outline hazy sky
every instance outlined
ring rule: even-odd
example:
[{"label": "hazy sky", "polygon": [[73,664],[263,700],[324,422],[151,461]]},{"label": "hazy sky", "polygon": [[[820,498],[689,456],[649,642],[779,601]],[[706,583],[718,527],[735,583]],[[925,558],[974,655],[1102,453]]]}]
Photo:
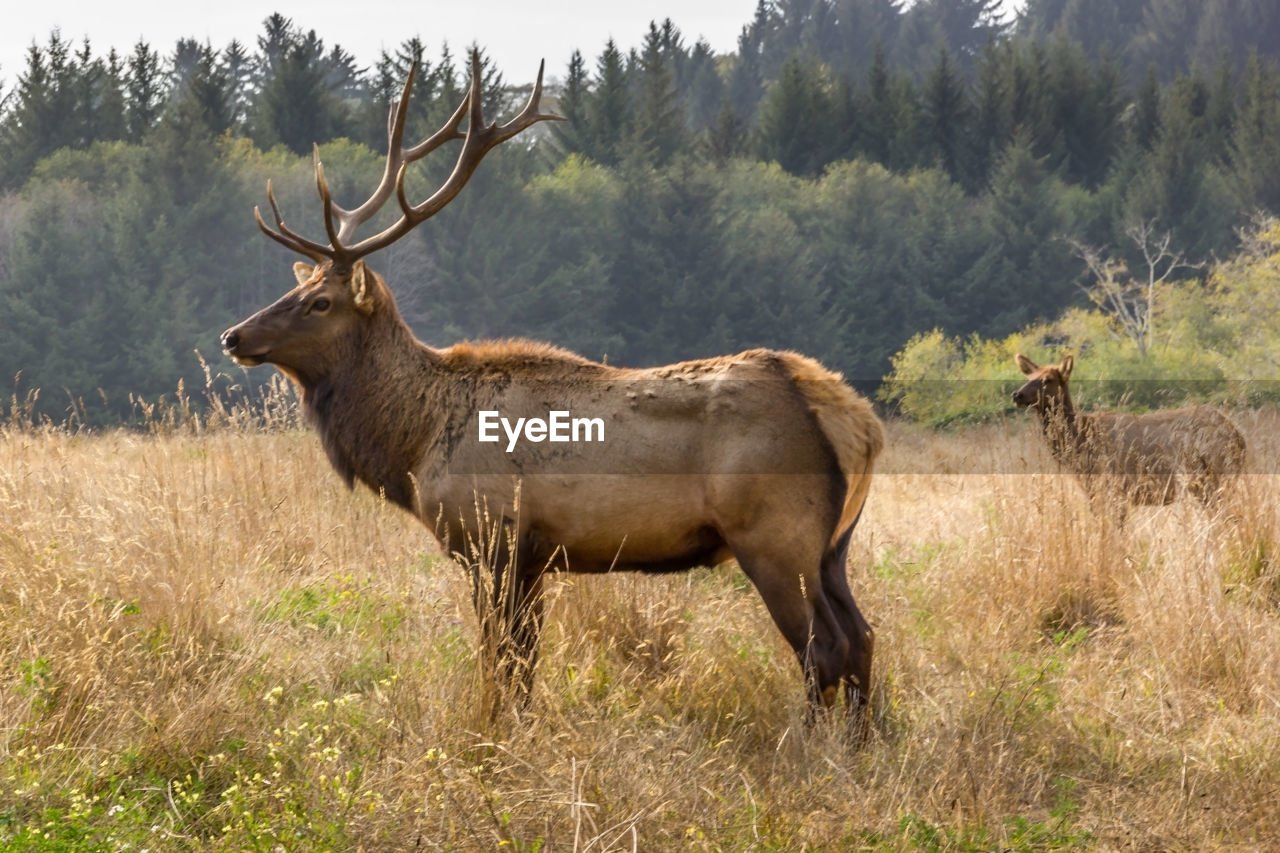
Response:
[{"label": "hazy sky", "polygon": [[[581,49],[591,69],[606,40],[612,35],[623,49],[639,46],[650,21],[671,17],[690,45],[703,36],[717,53],[733,52],[740,29],[752,18],[757,0],[343,0],[214,0],[207,6],[150,0],[6,0],[0,32],[0,92],[9,92],[25,66],[25,51],[34,42],[44,45],[55,26],[76,45],[87,35],[95,55],[103,55],[112,47],[125,56],[140,38],[166,57],[181,36],[207,40],[218,50],[236,37],[253,51],[264,19],[276,10],[306,29],[315,29],[328,47],[337,42],[354,55],[361,68],[374,65],[382,48],[393,49],[403,40],[418,34],[429,47],[429,56],[438,55],[440,43],[447,41],[457,58],[473,42],[479,41],[511,84],[532,80],[540,58],[546,57],[549,75],[563,77],[572,49]],[[1022,0],[1005,0],[1011,8]]]},{"label": "hazy sky", "polygon": [[54,27],[77,45],[88,35],[95,55],[104,55],[111,46],[125,56],[140,38],[166,57],[180,37],[192,37],[220,49],[235,37],[253,51],[264,19],[276,10],[305,29],[314,29],[328,47],[340,43],[364,68],[375,63],[382,48],[393,49],[402,41],[417,34],[429,47],[428,58],[438,55],[440,44],[447,40],[456,58],[473,42],[479,41],[510,83],[532,80],[539,60],[546,57],[549,75],[563,77],[572,50],[581,49],[590,67],[610,35],[624,48],[639,45],[650,21],[671,17],[690,46],[703,35],[717,53],[733,51],[740,28],[751,19],[757,0],[461,0],[215,0],[208,5],[120,0],[6,0],[0,34],[0,87],[8,92],[25,66],[25,53],[33,40],[43,46]]}]

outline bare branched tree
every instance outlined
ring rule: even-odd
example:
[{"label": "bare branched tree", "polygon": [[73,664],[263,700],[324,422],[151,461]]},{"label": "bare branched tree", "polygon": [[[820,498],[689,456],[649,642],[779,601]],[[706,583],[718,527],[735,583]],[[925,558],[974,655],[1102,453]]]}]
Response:
[{"label": "bare branched tree", "polygon": [[1273,270],[1280,264],[1280,257],[1275,253],[1276,243],[1273,233],[1280,223],[1280,218],[1264,211],[1257,211],[1251,216],[1250,223],[1235,230],[1240,246],[1240,255]]},{"label": "bare branched tree", "polygon": [[1154,320],[1158,295],[1163,286],[1177,271],[1200,269],[1204,265],[1187,262],[1184,254],[1171,249],[1172,236],[1169,230],[1157,235],[1154,219],[1127,226],[1125,232],[1141,252],[1144,268],[1138,275],[1131,272],[1127,263],[1108,254],[1106,249],[1098,249],[1071,238],[1067,238],[1074,251],[1088,267],[1094,281],[1081,287],[1092,302],[1116,320],[1125,336],[1131,340],[1142,357],[1146,357],[1154,338]]}]

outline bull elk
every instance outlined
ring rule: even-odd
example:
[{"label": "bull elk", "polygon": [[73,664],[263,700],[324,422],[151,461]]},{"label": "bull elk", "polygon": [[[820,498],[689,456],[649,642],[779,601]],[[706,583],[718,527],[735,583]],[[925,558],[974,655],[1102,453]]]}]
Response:
[{"label": "bull elk", "polygon": [[1245,441],[1234,424],[1215,408],[1200,405],[1136,415],[1111,412],[1077,413],[1067,385],[1074,365],[1074,357],[1068,354],[1059,365],[1039,366],[1020,353],[1014,359],[1027,380],[1011,397],[1018,408],[1034,408],[1055,459],[1079,476],[1092,503],[1111,498],[1118,499],[1113,509],[1123,518],[1125,504],[1162,505],[1172,502],[1182,490],[1211,506],[1219,497],[1226,478],[1242,472],[1245,456]]},{"label": "bull elk", "polygon": [[[843,695],[856,726],[866,719],[874,634],[850,595],[846,554],[884,437],[869,403],[816,361],[792,352],[761,350],[646,369],[625,369],[596,363],[551,345],[520,340],[458,343],[439,350],[415,339],[385,282],[363,261],[442,209],[458,194],[488,151],[538,122],[559,117],[540,111],[542,71],[523,110],[503,125],[484,123],[478,59],[473,55],[469,91],[444,127],[413,147],[403,147],[405,120],[415,72],[411,70],[388,119],[388,154],[381,182],[366,202],[348,211],[333,201],[317,151],[314,166],[328,243],[306,239],[285,225],[269,182],[266,190],[276,225],[270,228],[255,207],[255,219],[269,237],[310,260],[294,264],[297,287],[222,335],[223,350],[244,367],[272,363],[300,388],[303,407],[337,472],[352,486],[356,479],[416,516],[461,563],[459,543],[482,539],[481,505],[502,530],[491,586],[477,591],[477,601],[509,608],[498,648],[499,671],[521,701],[528,701],[542,616],[542,585],[547,572],[673,572],[736,558],[800,662],[811,708],[832,707]],[[492,440],[499,414],[507,424],[550,414],[582,414],[602,440],[554,443],[526,428],[523,441]],[[405,197],[405,168],[451,140],[462,141],[452,173],[432,195],[415,206]],[[397,222],[356,242],[354,233],[395,193],[401,211]]]}]

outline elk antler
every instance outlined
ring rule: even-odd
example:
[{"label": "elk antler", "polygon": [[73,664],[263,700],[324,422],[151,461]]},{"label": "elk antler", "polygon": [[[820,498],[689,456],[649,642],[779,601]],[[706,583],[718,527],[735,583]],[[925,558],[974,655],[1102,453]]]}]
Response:
[{"label": "elk antler", "polygon": [[[487,152],[541,120],[564,120],[560,115],[540,112],[539,103],[542,94],[544,62],[540,66],[533,92],[521,112],[505,124],[485,123],[483,113],[479,51],[472,50],[470,88],[459,106],[442,128],[412,148],[404,149],[403,142],[408,103],[417,68],[416,62],[409,72],[400,99],[393,105],[388,117],[388,155],[382,179],[372,195],[360,206],[349,211],[333,202],[317,147],[312,151],[318,192],[323,203],[324,223],[329,241],[328,246],[304,237],[285,226],[269,179],[266,192],[278,231],[266,225],[257,206],[253,209],[257,223],[267,235],[283,245],[318,262],[328,259],[341,267],[390,244],[445,207],[463,188]],[[404,184],[407,167],[447,142],[461,138],[462,147],[451,175],[431,196],[417,206],[410,205],[405,195]],[[375,216],[394,190],[402,212],[400,219],[382,232],[348,246],[357,228]],[[464,117],[468,119],[466,132],[458,131]]]}]

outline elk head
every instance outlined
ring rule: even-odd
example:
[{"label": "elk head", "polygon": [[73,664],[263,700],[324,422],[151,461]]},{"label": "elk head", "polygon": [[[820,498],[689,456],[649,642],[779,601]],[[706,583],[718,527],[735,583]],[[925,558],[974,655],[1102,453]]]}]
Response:
[{"label": "elk head", "polygon": [[1020,408],[1030,407],[1039,409],[1043,413],[1052,408],[1059,408],[1068,397],[1068,381],[1074,365],[1073,355],[1066,355],[1060,364],[1041,367],[1022,354],[1016,354],[1015,360],[1019,368],[1028,378],[1024,385],[1012,394],[1012,400]]},{"label": "elk head", "polygon": [[[402,143],[416,65],[410,69],[400,99],[392,105],[388,119],[388,154],[381,182],[370,197],[355,209],[345,209],[332,200],[317,146],[312,154],[328,244],[313,241],[290,229],[283,220],[269,180],[266,189],[276,228],[267,226],[257,206],[253,211],[259,227],[272,239],[312,260],[313,264],[299,262],[293,267],[298,286],[267,307],[222,334],[223,349],[241,365],[274,364],[305,385],[327,375],[377,319],[400,318],[392,297],[381,278],[366,267],[363,257],[391,244],[445,207],[463,188],[487,152],[537,122],[562,118],[539,110],[544,66],[540,67],[533,91],[521,112],[505,124],[487,123],[483,118],[479,53],[473,50],[470,89],[448,121],[430,137],[407,149]],[[461,149],[451,174],[432,195],[417,205],[409,204],[404,185],[407,167],[449,141],[461,140]],[[382,231],[353,243],[356,230],[379,211],[394,192],[401,211],[400,219]]]}]

